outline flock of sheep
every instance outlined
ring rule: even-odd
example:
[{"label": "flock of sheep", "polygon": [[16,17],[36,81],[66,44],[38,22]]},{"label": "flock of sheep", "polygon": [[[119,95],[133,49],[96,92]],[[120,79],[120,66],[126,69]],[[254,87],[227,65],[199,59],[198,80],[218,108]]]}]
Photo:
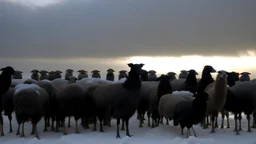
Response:
[{"label": "flock of sheep", "polygon": [[[137,111],[137,118],[139,123],[139,127],[143,127],[145,114],[147,114],[148,126],[153,128],[163,123],[165,118],[167,126],[170,120],[173,120],[173,126],[180,126],[182,135],[185,127],[187,128],[187,137],[190,137],[190,127],[196,136],[193,126],[200,123],[204,129],[211,123],[211,132],[215,132],[215,128],[218,127],[217,119],[219,112],[222,117],[222,123],[220,128],[224,128],[224,118],[227,117],[227,128],[229,128],[229,112],[234,113],[235,123],[235,130],[238,135],[241,129],[242,112],[247,115],[248,125],[248,132],[251,132],[251,114],[253,117],[252,128],[256,128],[256,80],[250,80],[250,73],[244,72],[240,74],[235,72],[228,72],[224,70],[217,71],[210,65],[205,66],[202,71],[202,75],[200,79],[196,78],[197,72],[192,69],[188,71],[182,70],[177,80],[175,72],[170,72],[157,77],[155,70],[147,71],[142,69],[144,64],[138,64],[128,63],[130,69],[128,73],[125,70],[119,71],[119,81],[114,81],[114,69],[108,69],[106,79],[102,81],[99,70],[92,70],[92,78],[88,78],[87,70],[79,70],[78,78],[74,77],[71,69],[66,70],[65,78],[63,80],[59,70],[50,72],[44,71],[32,70],[31,79],[22,80],[22,71],[16,71],[10,66],[1,69],[0,82],[0,113],[4,110],[4,115],[8,116],[10,123],[9,132],[13,132],[12,125],[12,114],[14,111],[18,125],[17,134],[24,138],[24,122],[32,121],[32,133],[39,139],[39,135],[37,129],[37,124],[43,117],[45,123],[44,132],[49,128],[53,131],[63,130],[63,134],[67,134],[67,127],[70,127],[70,118],[74,116],[75,122],[75,132],[79,133],[79,128],[78,120],[81,119],[81,124],[86,130],[93,123],[93,132],[97,130],[96,124],[99,120],[100,126],[99,131],[103,132],[103,126],[111,126],[111,120],[116,119],[117,128],[116,137],[120,138],[119,130],[126,130],[126,135],[131,136],[129,129],[129,120]],[[1,136],[4,136],[2,114],[0,114],[0,129]],[[213,79],[211,73],[217,72],[216,80]],[[68,118],[67,126],[65,121]],[[239,121],[239,126],[236,122]]]}]

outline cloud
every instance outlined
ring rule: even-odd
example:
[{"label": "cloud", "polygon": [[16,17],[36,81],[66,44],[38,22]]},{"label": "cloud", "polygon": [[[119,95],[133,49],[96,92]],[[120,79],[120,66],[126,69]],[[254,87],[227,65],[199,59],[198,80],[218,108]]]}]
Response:
[{"label": "cloud", "polygon": [[233,56],[242,51],[251,50],[256,50],[256,31],[255,27],[256,23],[255,15],[256,11],[254,7],[256,4],[256,0],[246,0],[242,1],[238,0],[216,0],[212,1],[198,0],[193,1],[187,0],[160,1],[156,0],[89,0],[85,1],[81,0],[70,1],[64,0],[54,4],[42,7],[31,8],[14,2],[0,2],[0,8],[3,12],[0,15],[0,46],[1,48],[0,57],[4,58],[19,57],[39,58],[78,57],[122,57],[139,55],[142,56],[162,56],[199,55],[224,55]]}]

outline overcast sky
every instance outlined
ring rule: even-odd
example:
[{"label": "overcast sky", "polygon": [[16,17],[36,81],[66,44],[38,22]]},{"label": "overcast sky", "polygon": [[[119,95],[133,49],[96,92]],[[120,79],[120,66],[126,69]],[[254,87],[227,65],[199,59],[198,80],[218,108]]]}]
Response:
[{"label": "overcast sky", "polygon": [[[119,57],[140,55],[149,56],[173,56],[197,54],[200,55],[237,55],[237,52],[248,50],[256,50],[256,17],[255,0],[149,0],[59,0],[37,0],[37,5],[28,2],[29,0],[0,0],[0,49],[1,47],[0,58],[7,58],[17,57],[28,58],[44,58],[82,57],[87,56],[104,58],[105,57]],[[44,5],[43,2],[48,2],[48,5]],[[54,4],[49,4],[54,1]]]}]

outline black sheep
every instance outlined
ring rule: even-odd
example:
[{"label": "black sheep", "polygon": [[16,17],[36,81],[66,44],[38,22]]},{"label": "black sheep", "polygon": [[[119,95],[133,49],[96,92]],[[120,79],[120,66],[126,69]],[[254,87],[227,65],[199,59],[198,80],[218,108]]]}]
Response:
[{"label": "black sheep", "polygon": [[194,70],[192,69],[188,71],[188,74],[185,81],[185,88],[188,92],[189,91],[194,94],[196,93],[197,81],[196,75],[198,75],[198,73]]},{"label": "black sheep", "polygon": [[189,100],[185,100],[177,104],[175,109],[174,118],[174,125],[176,126],[179,124],[181,128],[181,133],[183,136],[183,130],[186,126],[187,130],[187,137],[191,136],[190,135],[190,129],[191,127],[193,131],[195,136],[196,136],[196,133],[193,128],[193,125],[195,125],[201,122],[204,118],[206,113],[207,105],[207,101],[209,97],[209,96],[206,92],[197,94],[196,95],[195,99],[191,101]]},{"label": "black sheep", "polygon": [[112,69],[108,69],[107,71],[106,80],[113,81],[114,81],[115,75],[114,77],[114,72],[116,72]]},{"label": "black sheep", "polygon": [[14,110],[13,98],[15,90],[15,88],[11,87],[10,87],[8,91],[3,96],[3,105],[4,115],[7,116],[8,116],[9,122],[9,133],[13,132],[12,125],[12,114]]},{"label": "black sheep", "polygon": [[39,71],[35,69],[31,71],[32,75],[31,73],[31,79],[38,81],[39,79],[39,73],[38,75]]},{"label": "black sheep", "polygon": [[211,73],[216,72],[216,71],[212,66],[208,65],[206,65],[203,70],[202,72],[202,76],[199,82],[198,81],[197,89],[197,93],[204,93],[205,88],[210,84],[213,82],[214,82],[214,80],[211,75]]},{"label": "black sheep", "polygon": [[3,136],[4,136],[3,127],[3,121],[2,112],[3,108],[2,104],[3,104],[2,100],[2,96],[8,91],[12,81],[12,76],[14,73],[14,69],[12,67],[8,66],[6,67],[5,67],[1,69],[0,68],[0,72],[1,70],[2,72],[0,76],[0,132],[1,130],[0,135]]}]

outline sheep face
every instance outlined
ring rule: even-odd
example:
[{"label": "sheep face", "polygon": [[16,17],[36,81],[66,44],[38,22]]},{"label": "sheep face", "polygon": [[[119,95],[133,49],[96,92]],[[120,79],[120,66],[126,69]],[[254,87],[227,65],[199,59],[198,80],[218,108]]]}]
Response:
[{"label": "sheep face", "polygon": [[3,74],[13,75],[15,71],[11,66],[6,66],[8,67],[5,67],[1,69],[0,70],[2,71],[2,75]]},{"label": "sheep face", "polygon": [[113,73],[116,72],[112,69],[108,69],[107,72],[109,73]]},{"label": "sheep face", "polygon": [[131,68],[130,73],[134,74],[138,74],[138,75],[142,74],[142,66],[143,68],[144,64],[134,64],[130,63],[127,65]]},{"label": "sheep face", "polygon": [[37,70],[33,70],[30,72],[34,75],[36,75],[40,72]]},{"label": "sheep face", "polygon": [[166,74],[170,77],[172,77],[176,75],[176,73],[174,72],[169,72]]},{"label": "sheep face", "polygon": [[208,65],[205,66],[203,71],[211,73],[215,73],[216,71],[212,66]]},{"label": "sheep face", "polygon": [[153,70],[151,70],[147,72],[150,74],[155,74],[157,72]]},{"label": "sheep face", "polygon": [[242,72],[241,75],[244,76],[248,76],[252,73],[246,72]]},{"label": "sheep face", "polygon": [[126,73],[128,71],[124,70],[120,70],[122,71],[119,71],[119,73]]},{"label": "sheep face", "polygon": [[182,73],[187,73],[189,71],[183,70],[179,71]]},{"label": "sheep face", "polygon": [[194,75],[198,75],[198,74],[195,70],[192,69],[187,72]]},{"label": "sheep face", "polygon": [[219,71],[218,72],[219,78],[223,80],[227,78],[227,72],[223,70]]}]

